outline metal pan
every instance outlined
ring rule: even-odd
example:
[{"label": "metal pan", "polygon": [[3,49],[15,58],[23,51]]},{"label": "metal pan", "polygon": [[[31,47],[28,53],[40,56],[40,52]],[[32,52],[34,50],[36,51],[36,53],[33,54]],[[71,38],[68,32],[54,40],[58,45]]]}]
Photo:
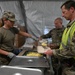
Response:
[{"label": "metal pan", "polygon": [[43,74],[42,70],[33,68],[26,68],[14,66],[1,66],[0,69],[0,75],[43,75]]},{"label": "metal pan", "polygon": [[34,57],[22,56],[17,56],[13,58],[9,64],[11,66],[15,66],[28,67],[33,67],[31,68],[35,67],[38,68],[36,67],[41,68],[49,68],[49,65],[45,57],[41,57],[37,58],[39,57]]}]

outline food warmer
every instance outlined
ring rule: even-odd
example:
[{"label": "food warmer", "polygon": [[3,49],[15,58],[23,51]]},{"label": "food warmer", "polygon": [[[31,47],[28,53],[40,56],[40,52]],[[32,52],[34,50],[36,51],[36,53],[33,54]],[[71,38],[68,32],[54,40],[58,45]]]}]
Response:
[{"label": "food warmer", "polygon": [[18,66],[27,67],[31,67],[35,68],[33,67],[38,68],[49,68],[49,65],[47,59],[45,55],[41,54],[37,56],[27,56],[28,53],[33,53],[31,52],[38,53],[35,51],[29,50],[25,50],[24,52],[24,50],[20,53],[21,54],[13,58],[9,64],[11,66]]}]

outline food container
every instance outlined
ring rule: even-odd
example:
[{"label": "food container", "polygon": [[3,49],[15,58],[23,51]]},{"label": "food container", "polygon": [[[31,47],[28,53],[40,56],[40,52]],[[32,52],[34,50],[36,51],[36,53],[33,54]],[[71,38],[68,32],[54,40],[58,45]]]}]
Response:
[{"label": "food container", "polygon": [[33,49],[34,45],[32,44],[26,44],[21,47],[24,51],[24,49],[28,50],[29,49]]},{"label": "food container", "polygon": [[47,59],[44,57],[35,57],[23,56],[17,56],[13,58],[9,64],[11,66],[17,66],[26,67],[30,67],[35,68],[33,67],[38,68],[49,68],[49,65]]},{"label": "food container", "polygon": [[43,75],[43,74],[42,70],[33,68],[26,68],[15,66],[0,66],[0,75]]},{"label": "food container", "polygon": [[[25,49],[20,55],[13,58],[9,64],[9,66],[18,66],[26,68],[31,68],[40,69],[42,71],[43,75],[45,75],[46,70],[50,68],[48,61],[46,57],[45,55],[44,57],[44,55],[40,57],[36,56],[25,56],[30,52],[35,52],[36,54],[36,51],[28,50],[25,51]],[[35,74],[34,73],[34,75],[35,75]],[[39,75],[39,74],[38,73],[38,75]]]}]

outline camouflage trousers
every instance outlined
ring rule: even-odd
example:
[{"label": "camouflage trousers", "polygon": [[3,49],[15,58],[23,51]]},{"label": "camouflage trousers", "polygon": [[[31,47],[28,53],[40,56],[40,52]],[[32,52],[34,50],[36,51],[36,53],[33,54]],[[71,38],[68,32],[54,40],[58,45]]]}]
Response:
[{"label": "camouflage trousers", "polygon": [[[59,68],[58,74],[54,74],[57,75],[75,75],[75,60],[73,58],[69,59],[65,59],[61,61],[56,58],[53,57],[52,61],[54,62],[53,65],[53,66],[55,69]],[[59,63],[60,61],[60,65]],[[60,72],[60,73],[59,74],[59,72]]]},{"label": "camouflage trousers", "polygon": [[75,67],[71,66],[73,67],[65,67],[62,72],[62,75],[75,75]]},{"label": "camouflage trousers", "polygon": [[68,59],[64,59],[61,64],[62,64],[62,75],[75,75],[75,60],[72,58]]},{"label": "camouflage trousers", "polygon": [[61,70],[62,72],[62,69],[60,61],[59,62],[58,58],[54,57],[52,57],[52,64],[54,72],[55,72],[54,75],[61,75],[62,74]]},{"label": "camouflage trousers", "polygon": [[0,55],[0,65],[8,65],[11,60],[11,59],[6,56],[2,55]]}]

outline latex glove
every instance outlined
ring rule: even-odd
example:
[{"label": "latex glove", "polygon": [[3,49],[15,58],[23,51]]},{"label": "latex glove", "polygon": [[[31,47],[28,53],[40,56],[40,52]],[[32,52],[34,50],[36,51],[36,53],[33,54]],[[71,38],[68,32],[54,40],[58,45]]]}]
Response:
[{"label": "latex glove", "polygon": [[36,41],[37,41],[37,37],[36,39],[33,35],[31,38]]},{"label": "latex glove", "polygon": [[12,57],[17,56],[13,53],[9,52],[7,56],[10,58],[14,58]]}]

